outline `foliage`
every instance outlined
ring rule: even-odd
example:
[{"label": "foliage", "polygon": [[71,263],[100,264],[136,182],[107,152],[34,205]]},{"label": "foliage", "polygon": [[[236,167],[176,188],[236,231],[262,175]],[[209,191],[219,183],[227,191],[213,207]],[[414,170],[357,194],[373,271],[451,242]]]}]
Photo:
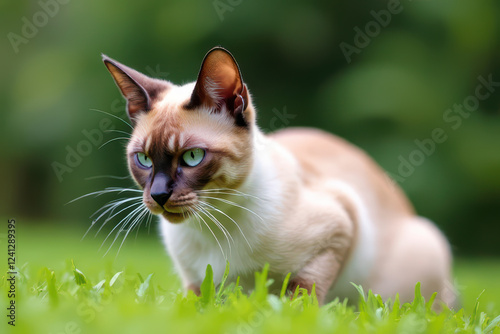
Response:
[{"label": "foliage", "polygon": [[[19,268],[19,295],[18,304],[23,306],[16,328],[16,333],[58,333],[62,332],[123,333],[153,332],[178,333],[400,333],[500,333],[500,317],[493,318],[478,310],[479,300],[470,315],[463,310],[451,310],[445,307],[439,312],[433,311],[434,296],[426,302],[420,293],[420,284],[416,285],[414,302],[401,304],[397,296],[392,300],[384,300],[370,291],[366,294],[361,286],[355,286],[360,296],[357,307],[348,305],[346,300],[337,300],[319,308],[314,292],[309,296],[305,290],[297,291],[291,296],[283,293],[279,296],[267,293],[270,281],[267,277],[268,267],[255,273],[256,283],[252,292],[246,294],[237,283],[221,284],[218,288],[214,286],[212,268],[208,266],[199,297],[190,292],[173,291],[158,285],[152,273],[144,279],[142,275],[125,271],[100,273],[98,277],[88,277],[72,263],[68,261],[67,269],[56,272],[43,267],[35,277],[29,277],[27,267]],[[1,281],[2,289],[7,288],[6,276]],[[227,267],[224,282],[229,271]]]},{"label": "foliage", "polygon": [[[314,126],[339,135],[363,148],[388,172],[397,176],[401,157],[409,161],[412,152],[422,151],[414,141],[426,142],[428,149],[411,174],[399,182],[414,203],[418,212],[436,222],[446,233],[461,254],[499,254],[496,237],[500,232],[498,201],[500,190],[498,143],[500,139],[499,94],[498,87],[471,112],[449,124],[442,119],[448,109],[468,101],[475,94],[479,76],[500,82],[499,46],[500,2],[491,0],[400,1],[402,10],[390,18],[348,62],[340,47],[341,43],[355,44],[357,32],[377,25],[374,15],[381,15],[393,1],[308,1],[290,0],[286,2],[252,1],[113,1],[102,2],[44,1],[56,5],[57,11],[16,53],[5,35],[10,32],[21,34],[24,22],[44,15],[38,1],[4,1],[0,6],[0,28],[5,32],[0,53],[0,97],[3,105],[0,126],[0,149],[4,158],[0,164],[5,192],[0,193],[0,213],[47,219],[71,220],[86,226],[90,221],[86,218],[102,204],[89,201],[70,206],[63,204],[83,194],[111,186],[128,186],[131,182],[105,178],[85,179],[102,175],[124,176],[128,174],[124,159],[124,141],[116,140],[98,149],[101,144],[119,135],[101,130],[98,123],[107,117],[118,130],[129,131],[119,120],[91,110],[96,108],[125,119],[125,104],[99,57],[104,53],[151,76],[163,78],[179,84],[194,80],[205,52],[215,45],[224,45],[235,55],[257,106],[259,126],[269,131],[291,126]],[[88,151],[78,159],[73,157],[71,169],[59,180],[51,165],[55,162],[67,165],[68,149]],[[431,150],[428,140],[435,128],[443,128],[448,139]]]}]

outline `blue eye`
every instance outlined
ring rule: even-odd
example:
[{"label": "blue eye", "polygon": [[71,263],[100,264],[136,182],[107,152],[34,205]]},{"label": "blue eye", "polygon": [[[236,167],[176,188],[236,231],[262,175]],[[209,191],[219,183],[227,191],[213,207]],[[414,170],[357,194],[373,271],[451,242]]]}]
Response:
[{"label": "blue eye", "polygon": [[142,168],[147,169],[151,168],[153,164],[151,159],[144,153],[140,152],[142,153],[136,153],[135,158],[137,164]]},{"label": "blue eye", "polygon": [[205,151],[204,150],[199,148],[195,148],[187,151],[183,154],[182,158],[185,164],[191,167],[194,167],[200,164],[203,159],[205,155]]}]

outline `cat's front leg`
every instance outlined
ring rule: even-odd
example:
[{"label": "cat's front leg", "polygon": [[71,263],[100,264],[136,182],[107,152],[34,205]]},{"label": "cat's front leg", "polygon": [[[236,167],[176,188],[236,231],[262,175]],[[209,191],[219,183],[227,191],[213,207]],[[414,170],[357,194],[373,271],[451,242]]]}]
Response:
[{"label": "cat's front leg", "polygon": [[341,262],[337,253],[331,248],[320,253],[310,260],[290,281],[288,285],[288,291],[293,294],[298,287],[306,289],[310,295],[313,285],[315,285],[315,291],[319,304],[322,305],[328,292],[338,276],[341,268]]},{"label": "cat's front leg", "polygon": [[188,283],[190,284],[185,285],[185,291],[189,291],[188,290],[192,291],[198,296],[202,295],[201,294],[200,286],[196,284],[192,283]]}]

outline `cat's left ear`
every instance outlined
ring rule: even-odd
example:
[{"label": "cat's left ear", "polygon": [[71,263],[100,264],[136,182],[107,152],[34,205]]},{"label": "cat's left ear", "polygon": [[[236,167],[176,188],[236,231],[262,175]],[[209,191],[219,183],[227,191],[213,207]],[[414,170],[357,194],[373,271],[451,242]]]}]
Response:
[{"label": "cat's left ear", "polygon": [[171,85],[169,82],[163,80],[151,78],[104,55],[102,55],[102,59],[112,76],[116,84],[127,101],[127,112],[130,120],[134,123],[138,115],[142,112],[148,112],[151,108],[157,97]]},{"label": "cat's left ear", "polygon": [[248,104],[248,92],[246,86],[243,82],[239,67],[234,58],[229,51],[221,47],[215,47],[208,52],[205,57],[202,64],[195,87],[190,100],[186,107],[188,109],[204,106],[215,112],[221,112],[224,108],[234,118],[237,125],[244,126],[248,126],[249,117],[245,117]]}]

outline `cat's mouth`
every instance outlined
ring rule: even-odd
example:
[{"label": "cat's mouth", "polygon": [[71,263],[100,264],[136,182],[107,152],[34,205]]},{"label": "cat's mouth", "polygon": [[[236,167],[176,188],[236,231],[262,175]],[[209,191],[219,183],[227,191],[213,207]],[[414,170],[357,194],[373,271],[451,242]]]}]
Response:
[{"label": "cat's mouth", "polygon": [[179,223],[183,221],[188,218],[193,210],[193,203],[189,201],[176,201],[172,203],[168,202],[161,206],[157,203],[147,200],[143,202],[145,202],[146,206],[152,214],[156,215],[160,215],[164,217],[168,221],[174,223]]},{"label": "cat's mouth", "polygon": [[160,215],[164,217],[168,221],[174,223],[179,223],[185,220],[189,215],[190,210],[188,205],[184,205],[168,206],[166,205],[161,207],[158,205],[153,205],[150,203],[145,203],[151,213],[155,215]]},{"label": "cat's mouth", "polygon": [[164,206],[164,211],[165,211],[172,214],[181,214],[186,212],[186,210],[181,207],[171,207],[165,208]]},{"label": "cat's mouth", "polygon": [[185,220],[187,217],[188,210],[187,210],[182,207],[172,207],[170,208],[163,208],[164,211],[163,211],[161,215],[170,222],[175,223],[179,223]]}]

